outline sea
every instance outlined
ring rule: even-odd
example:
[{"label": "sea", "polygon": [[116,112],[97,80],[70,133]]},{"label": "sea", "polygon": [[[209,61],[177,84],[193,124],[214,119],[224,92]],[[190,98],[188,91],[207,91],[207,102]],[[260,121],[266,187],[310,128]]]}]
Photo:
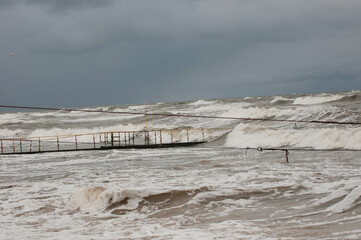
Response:
[{"label": "sea", "polygon": [[[0,239],[172,239],[177,240],[230,239],[361,239],[361,124],[328,124],[311,121],[361,123],[361,90],[335,93],[300,94],[223,99],[203,99],[191,101],[148,103],[146,107],[149,114],[146,121],[144,115],[114,114],[108,112],[144,112],[145,105],[121,105],[81,108],[89,112],[69,111],[12,111],[0,113],[0,139],[79,134],[107,131],[141,131],[145,129],[216,129],[205,137],[206,143],[194,146],[150,149],[116,149],[97,151],[82,151],[16,155],[0,155]],[[224,117],[218,118],[184,117],[184,115]],[[287,120],[297,121],[264,121],[260,119]],[[288,150],[288,164],[285,158]]]}]

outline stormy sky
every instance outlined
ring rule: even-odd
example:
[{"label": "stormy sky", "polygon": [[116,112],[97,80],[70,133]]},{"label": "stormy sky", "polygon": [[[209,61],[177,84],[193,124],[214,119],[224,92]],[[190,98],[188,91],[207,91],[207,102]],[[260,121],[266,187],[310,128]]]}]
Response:
[{"label": "stormy sky", "polygon": [[17,105],[51,107],[80,107],[121,104],[141,104],[145,98],[150,102],[274,95],[298,93],[343,91],[361,89],[361,0],[355,0],[256,0],[99,0],[0,0],[0,105]]}]

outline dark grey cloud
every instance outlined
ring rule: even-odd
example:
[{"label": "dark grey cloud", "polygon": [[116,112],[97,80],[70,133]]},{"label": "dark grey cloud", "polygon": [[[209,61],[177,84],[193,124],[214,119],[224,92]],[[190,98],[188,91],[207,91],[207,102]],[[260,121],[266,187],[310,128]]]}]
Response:
[{"label": "dark grey cloud", "polygon": [[52,12],[63,12],[69,10],[75,10],[87,8],[96,8],[101,7],[108,6],[115,0],[75,0],[77,1],[71,0],[4,0],[0,1],[0,8],[3,7],[8,7],[12,5],[23,4],[31,5],[35,5],[49,10]]},{"label": "dark grey cloud", "polygon": [[[45,101],[51,105],[63,106],[68,105],[99,105],[141,102],[145,96],[154,101],[163,101],[244,96],[344,90],[361,88],[359,63],[361,59],[361,14],[361,2],[357,0],[274,1],[235,1],[198,0],[176,1],[157,0],[153,1],[128,0],[110,1],[72,1],[40,0],[26,1],[1,1],[0,8],[0,46],[1,50],[0,63],[3,69],[0,74],[0,101],[8,103],[16,102],[20,104],[26,102],[38,105]],[[13,58],[8,57],[11,50],[16,54]]]}]

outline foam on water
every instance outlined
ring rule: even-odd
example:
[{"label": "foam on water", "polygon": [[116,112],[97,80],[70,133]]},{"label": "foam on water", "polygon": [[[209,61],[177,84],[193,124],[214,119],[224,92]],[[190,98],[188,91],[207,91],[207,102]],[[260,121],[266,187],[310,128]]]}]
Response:
[{"label": "foam on water", "polygon": [[216,103],[217,103],[217,101],[203,100],[198,100],[189,104],[191,106],[207,105],[212,105]]},{"label": "foam on water", "polygon": [[[159,149],[138,149],[85,152],[87,151],[10,156],[0,156],[0,239],[211,239],[360,239],[361,207],[361,159],[358,151],[290,151],[290,163],[286,164],[283,152],[271,152],[239,149],[246,147],[275,147],[361,150],[361,128],[357,126],[343,126],[271,122],[216,119],[181,118],[150,116],[147,121],[150,129],[196,128],[213,127],[226,129],[206,133],[206,140],[213,141],[199,147]],[[150,104],[148,111],[155,113],[182,113],[202,115],[257,118],[343,121],[359,121],[359,91],[346,93],[258,97],[243,99],[203,100],[192,102]],[[143,116],[106,115],[99,113],[57,112],[33,112],[0,114],[0,137],[58,135],[110,131],[144,130],[145,123]],[[124,106],[99,106],[88,110],[129,111],[144,111],[144,105]],[[202,140],[203,135],[190,129],[188,133],[191,140]],[[187,136],[186,130],[177,130],[173,136],[176,141]],[[164,140],[168,141],[171,135],[164,135]]]},{"label": "foam on water", "polygon": [[134,190],[125,190],[117,191],[106,189],[102,187],[89,187],[80,190],[72,196],[69,206],[74,208],[78,208],[83,211],[89,211],[104,210],[113,204],[118,203],[124,201],[126,206],[122,206],[122,209],[132,210],[138,207],[138,202],[142,199],[141,192]]},{"label": "foam on water", "polygon": [[329,127],[315,130],[315,129],[287,129],[277,128],[273,129],[268,127],[258,126],[251,124],[240,124],[227,136],[226,147],[239,147],[243,148],[248,147],[296,147],[303,148],[326,149],[344,149],[361,150],[361,128],[340,129],[333,127]]},{"label": "foam on water", "polygon": [[354,92],[350,92],[352,93],[342,94],[322,94],[314,96],[306,96],[298,97],[294,100],[294,104],[305,105],[319,104],[324,103],[340,100],[344,98],[354,94]]},{"label": "foam on water", "polygon": [[271,104],[283,104],[293,102],[294,100],[287,98],[282,97],[280,96],[276,96],[271,102]]}]

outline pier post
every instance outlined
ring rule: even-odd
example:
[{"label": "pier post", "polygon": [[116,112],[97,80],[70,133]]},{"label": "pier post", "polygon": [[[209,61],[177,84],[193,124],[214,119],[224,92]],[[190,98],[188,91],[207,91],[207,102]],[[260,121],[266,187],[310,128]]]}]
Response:
[{"label": "pier post", "polygon": [[93,133],[93,142],[94,150],[96,148],[95,141],[95,135]]},{"label": "pier post", "polygon": [[189,132],[187,128],[186,132],[187,130],[187,142],[189,142]]},{"label": "pier post", "polygon": [[133,130],[133,135],[132,139],[133,143],[133,147],[135,144],[135,134]]},{"label": "pier post", "polygon": [[78,150],[77,137],[75,134],[75,142],[76,150]]},{"label": "pier post", "polygon": [[162,145],[162,131],[160,129],[159,133],[160,131],[160,145]]},{"label": "pier post", "polygon": [[13,151],[15,154],[15,144],[14,139],[12,139],[13,145]]},{"label": "pier post", "polygon": [[20,138],[19,142],[20,140],[20,151],[22,154],[22,140]]},{"label": "pier post", "polygon": [[41,147],[40,136],[38,139],[38,151],[40,152],[41,151]]},{"label": "pier post", "polygon": [[32,140],[30,140],[30,152],[32,152]]},{"label": "pier post", "polygon": [[57,135],[57,148],[59,152],[60,150],[59,141],[59,137]]},{"label": "pier post", "polygon": [[3,155],[3,140],[1,138],[1,152]]}]

